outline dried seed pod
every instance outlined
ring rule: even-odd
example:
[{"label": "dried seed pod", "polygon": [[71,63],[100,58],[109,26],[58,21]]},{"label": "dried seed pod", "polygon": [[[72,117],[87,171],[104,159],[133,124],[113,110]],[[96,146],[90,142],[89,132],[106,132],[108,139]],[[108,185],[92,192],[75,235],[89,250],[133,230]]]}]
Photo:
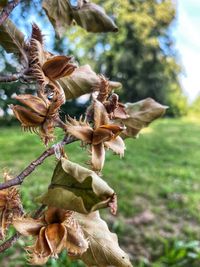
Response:
[{"label": "dried seed pod", "polygon": [[73,63],[71,61],[72,57],[68,56],[54,56],[48,60],[43,64],[42,69],[44,73],[48,78],[52,80],[56,80],[63,77],[68,76],[74,71],[77,66]]},{"label": "dried seed pod", "polygon": [[[23,210],[19,192],[18,188],[15,186],[11,187],[6,189],[0,190],[0,239],[4,239],[6,234],[6,232],[10,224],[12,223],[13,217],[22,215],[22,210]],[[11,178],[8,173],[5,172],[4,175],[4,180],[6,181],[10,179],[12,179]]]},{"label": "dried seed pod", "polygon": [[41,265],[45,264],[50,257],[58,257],[58,255],[63,249],[67,249],[68,253],[73,256],[79,256],[86,251],[88,247],[88,243],[84,236],[81,228],[77,221],[74,218],[74,213],[70,211],[65,210],[52,207],[48,207],[43,216],[39,219],[34,219],[27,217],[16,217],[13,222],[14,226],[18,232],[25,236],[32,236],[36,237],[35,244],[26,248],[27,252],[29,256],[29,263],[36,265]]},{"label": "dried seed pod", "polygon": [[14,105],[10,105],[10,106],[14,113],[17,119],[21,122],[21,126],[26,130],[29,130],[39,134],[46,146],[50,140],[51,142],[54,136],[53,135],[54,128],[59,118],[59,109],[61,105],[65,102],[65,99],[61,93],[56,91],[53,95],[50,101],[46,95],[40,94],[40,97],[27,94],[16,96],[16,99],[26,106]]}]

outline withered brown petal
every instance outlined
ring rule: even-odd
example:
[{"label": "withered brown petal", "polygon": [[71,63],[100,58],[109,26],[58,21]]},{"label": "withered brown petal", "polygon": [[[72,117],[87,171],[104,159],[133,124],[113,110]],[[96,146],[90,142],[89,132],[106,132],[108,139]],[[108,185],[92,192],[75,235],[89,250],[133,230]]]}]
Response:
[{"label": "withered brown petal", "polygon": [[55,80],[63,77],[68,76],[74,71],[77,66],[73,63],[70,62],[71,59],[73,59],[69,56],[55,56],[45,62],[42,67],[43,71],[44,71],[45,75],[51,79]]},{"label": "withered brown petal", "polygon": [[35,251],[32,251],[27,248],[28,256],[28,263],[31,265],[42,265],[46,264],[47,260],[48,262],[49,256],[43,256],[34,252]]},{"label": "withered brown petal", "polygon": [[70,217],[71,215],[71,211],[67,211],[63,209],[59,209],[54,207],[48,207],[48,208],[47,212],[46,210],[44,215],[45,217],[45,222],[46,220],[47,224],[56,223],[61,223],[65,221],[66,217]]},{"label": "withered brown petal", "polygon": [[88,248],[88,243],[86,239],[85,239],[82,231],[80,227],[81,226],[78,226],[75,228],[66,227],[67,231],[67,237],[66,241],[65,246],[67,250],[69,255],[82,255]]},{"label": "withered brown petal", "polygon": [[0,213],[0,218],[1,216],[0,223],[0,239],[4,239],[6,234],[6,231],[10,223],[9,218],[9,210],[7,210],[6,206],[5,209],[4,207]]},{"label": "withered brown petal", "polygon": [[28,94],[21,94],[23,95],[19,95],[15,96],[15,99],[19,101],[35,112],[39,115],[44,116],[46,115],[48,106],[47,105],[43,99],[37,96],[32,95]]},{"label": "withered brown petal", "polygon": [[[41,256],[42,257],[46,257],[44,258],[51,256],[51,250],[48,243],[45,235],[46,228],[45,226],[41,228],[37,239],[35,245],[34,247],[33,245],[33,252]],[[35,264],[37,264],[36,262]]]},{"label": "withered brown petal", "polygon": [[109,124],[109,120],[107,112],[103,104],[97,100],[94,100],[94,104],[93,102],[94,108],[94,123],[95,129],[101,126],[101,125],[105,125]]},{"label": "withered brown petal", "polygon": [[125,119],[129,117],[130,116],[126,113],[124,105],[123,105],[119,103],[118,107],[114,110],[113,115],[114,113],[114,118],[119,119]]},{"label": "withered brown petal", "polygon": [[7,197],[8,191],[6,190],[1,190],[0,193],[0,208],[6,207],[5,206],[5,205],[7,201]]},{"label": "withered brown petal", "polygon": [[68,134],[72,135],[78,139],[82,140],[84,142],[89,144],[92,143],[93,130],[85,121],[85,123],[81,121],[82,120],[77,121],[74,119],[69,118],[69,121],[66,122],[67,128],[67,130]]},{"label": "withered brown petal", "polygon": [[122,131],[126,129],[126,127],[114,124],[109,124],[107,125],[101,125],[100,128],[103,129],[111,131],[113,134],[113,138],[114,138],[119,135]]},{"label": "withered brown petal", "polygon": [[62,104],[63,105],[65,102],[65,97],[62,91],[61,89],[61,91],[57,91],[54,96],[49,106],[48,113],[47,111],[47,116],[52,116],[52,115],[54,116],[59,110]]},{"label": "withered brown petal", "polygon": [[106,147],[110,149],[115,153],[120,155],[120,157],[124,156],[125,145],[124,142],[120,136],[117,136],[115,139],[108,141],[104,143]]},{"label": "withered brown petal", "polygon": [[30,235],[34,236],[39,234],[41,227],[45,226],[44,225],[44,223],[40,220],[38,218],[38,220],[30,218],[21,217],[17,217],[13,219],[13,225],[18,232],[25,236],[30,236]]},{"label": "withered brown petal", "polygon": [[97,145],[103,142],[111,140],[114,136],[114,135],[110,129],[108,129],[100,127],[95,130],[94,131],[93,135],[92,142],[93,145]]},{"label": "withered brown petal", "polygon": [[44,117],[43,117],[32,111],[24,107],[17,105],[13,106],[11,106],[12,109],[16,118],[20,121],[23,127],[36,127],[40,125],[44,121]]},{"label": "withered brown petal", "polygon": [[47,225],[46,229],[45,230],[45,234],[46,240],[48,244],[50,249],[53,256],[55,256],[59,253],[60,253],[64,246],[66,238],[66,233],[67,233],[66,229],[62,224],[54,223],[55,224],[51,224]]},{"label": "withered brown petal", "polygon": [[93,145],[91,146],[92,150],[92,158],[91,163],[92,161],[93,170],[97,171],[101,171],[104,165],[105,157],[105,152],[104,145],[105,144],[101,143],[97,145]]}]

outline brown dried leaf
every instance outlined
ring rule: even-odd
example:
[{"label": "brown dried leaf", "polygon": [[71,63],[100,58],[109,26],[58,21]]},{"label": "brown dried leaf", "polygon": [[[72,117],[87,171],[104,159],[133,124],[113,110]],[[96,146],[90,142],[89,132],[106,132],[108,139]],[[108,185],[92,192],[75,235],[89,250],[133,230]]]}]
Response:
[{"label": "brown dried leaf", "polygon": [[[70,76],[59,79],[58,81],[62,87],[65,93],[66,99],[66,100],[76,98],[82,95],[89,93],[91,93],[101,87],[101,78],[93,71],[89,65],[85,65],[80,67],[74,70],[74,71]],[[121,83],[109,81],[109,87],[110,87],[109,91],[113,90],[111,89],[116,89],[121,87]]]},{"label": "brown dried leaf", "polygon": [[107,207],[114,193],[113,189],[110,188],[107,183],[103,180],[94,172],[64,158],[61,158],[61,161],[57,165],[54,172],[51,183],[47,193],[40,197],[38,200],[42,203],[47,205],[75,211],[86,214],[90,212],[98,209]]},{"label": "brown dried leaf", "polygon": [[23,33],[19,30],[11,20],[7,19],[0,27],[0,45],[9,53],[14,53],[17,55],[22,56],[26,61],[27,59],[26,53],[25,50],[25,37]]},{"label": "brown dried leaf", "polygon": [[27,218],[23,217],[15,217],[13,220],[13,225],[18,232],[25,236],[30,236],[30,235],[34,236],[39,234],[40,229],[44,226],[44,222],[43,224],[40,219],[36,220],[28,217]]},{"label": "brown dried leaf", "polygon": [[82,95],[92,92],[94,87],[100,82],[100,80],[97,74],[93,71],[89,65],[85,65],[75,69],[75,70],[70,77],[65,77],[58,80],[63,89],[65,93],[66,99],[69,99],[76,98]]},{"label": "brown dried leaf", "polygon": [[168,107],[160,104],[151,98],[147,98],[145,99],[135,103],[127,103],[125,106],[125,110],[126,112],[129,116],[129,118],[118,120],[118,122],[122,122],[126,127],[126,130],[122,132],[122,137],[126,138],[129,137],[136,137],[142,128],[146,127],[147,126],[153,121],[163,115]]},{"label": "brown dried leaf", "polygon": [[88,2],[84,1],[81,7],[79,8],[73,9],[73,17],[77,24],[85,29],[89,32],[95,32],[93,33],[102,32],[115,32],[119,31],[113,20],[106,14],[104,9],[98,5]]},{"label": "brown dried leaf", "polygon": [[72,22],[73,19],[70,5],[68,1],[69,0],[43,0],[42,5],[42,6],[45,11],[57,34],[60,37],[65,33],[67,26],[70,26]]},{"label": "brown dried leaf", "polygon": [[76,214],[78,221],[82,228],[86,238],[88,238],[89,242],[89,246],[88,250],[79,257],[85,263],[90,267],[94,266],[105,267],[109,266],[122,267],[131,267],[132,265],[127,254],[119,247],[117,236],[116,234],[110,232],[106,223],[106,222],[101,219],[98,210],[88,215]]}]

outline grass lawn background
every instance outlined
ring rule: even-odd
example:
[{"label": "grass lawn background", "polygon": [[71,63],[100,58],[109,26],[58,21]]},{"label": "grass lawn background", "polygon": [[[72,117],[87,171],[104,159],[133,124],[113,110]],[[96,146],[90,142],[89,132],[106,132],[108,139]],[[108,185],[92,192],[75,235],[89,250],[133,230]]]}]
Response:
[{"label": "grass lawn background", "polygon": [[[111,216],[107,210],[101,212],[103,216],[108,222],[111,230],[118,233],[120,243],[125,250],[129,252],[135,266],[174,267],[183,266],[187,267],[200,266],[200,246],[198,241],[200,234],[200,158],[200,119],[193,117],[178,119],[163,119],[155,122],[141,133],[139,139],[126,139],[127,148],[124,159],[120,159],[109,150],[106,155],[106,162],[103,171],[103,177],[118,194],[118,213],[116,217]],[[0,168],[3,174],[3,169],[8,168],[14,176],[20,173],[27,165],[41,154],[45,148],[41,143],[38,137],[29,133],[23,133],[19,127],[4,128],[0,127]],[[40,166],[26,179],[21,188],[22,197],[27,213],[33,208],[39,206],[33,200],[46,189],[51,179],[52,172],[56,163],[55,157],[46,158],[44,164]],[[24,252],[19,245],[24,245],[22,238],[17,245],[0,256],[0,266],[16,267],[25,266]],[[70,160],[77,162],[84,165],[87,160],[87,152],[80,147],[80,141],[66,146],[65,150]],[[45,266],[84,266],[81,264],[71,263],[66,259],[65,252],[58,261],[50,260]],[[58,140],[62,140],[62,134],[58,131]],[[177,259],[174,259],[176,253],[180,254]],[[181,246],[181,250],[177,249],[177,244]]]}]

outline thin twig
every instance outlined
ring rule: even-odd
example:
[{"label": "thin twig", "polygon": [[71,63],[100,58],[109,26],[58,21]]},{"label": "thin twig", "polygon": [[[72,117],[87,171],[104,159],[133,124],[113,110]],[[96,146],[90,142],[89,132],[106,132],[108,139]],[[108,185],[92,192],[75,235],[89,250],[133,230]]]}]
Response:
[{"label": "thin twig", "polygon": [[0,245],[0,253],[1,253],[6,250],[12,246],[16,243],[20,236],[20,235],[19,233],[15,233],[15,234],[3,243]]},{"label": "thin twig", "polygon": [[34,220],[35,219],[39,218],[46,206],[45,204],[42,204],[35,212],[33,216]]},{"label": "thin twig", "polygon": [[18,80],[23,77],[24,74],[22,73],[16,73],[18,74],[13,74],[5,76],[0,76],[0,82],[13,82]]},{"label": "thin twig", "polygon": [[[54,147],[56,146],[52,146],[52,147],[43,152],[38,158],[31,163],[17,176],[16,177],[5,182],[0,184],[0,190],[13,186],[21,184],[25,178],[33,172],[37,166],[41,165],[46,158],[54,154],[55,152]],[[63,145],[69,144],[77,140],[73,137],[71,136],[69,137],[65,137],[62,142],[57,144],[58,145],[65,146]]]},{"label": "thin twig", "polygon": [[2,25],[4,21],[5,21],[12,11],[18,4],[20,1],[21,0],[12,0],[14,1],[10,1],[3,9],[0,15],[0,25]]}]

